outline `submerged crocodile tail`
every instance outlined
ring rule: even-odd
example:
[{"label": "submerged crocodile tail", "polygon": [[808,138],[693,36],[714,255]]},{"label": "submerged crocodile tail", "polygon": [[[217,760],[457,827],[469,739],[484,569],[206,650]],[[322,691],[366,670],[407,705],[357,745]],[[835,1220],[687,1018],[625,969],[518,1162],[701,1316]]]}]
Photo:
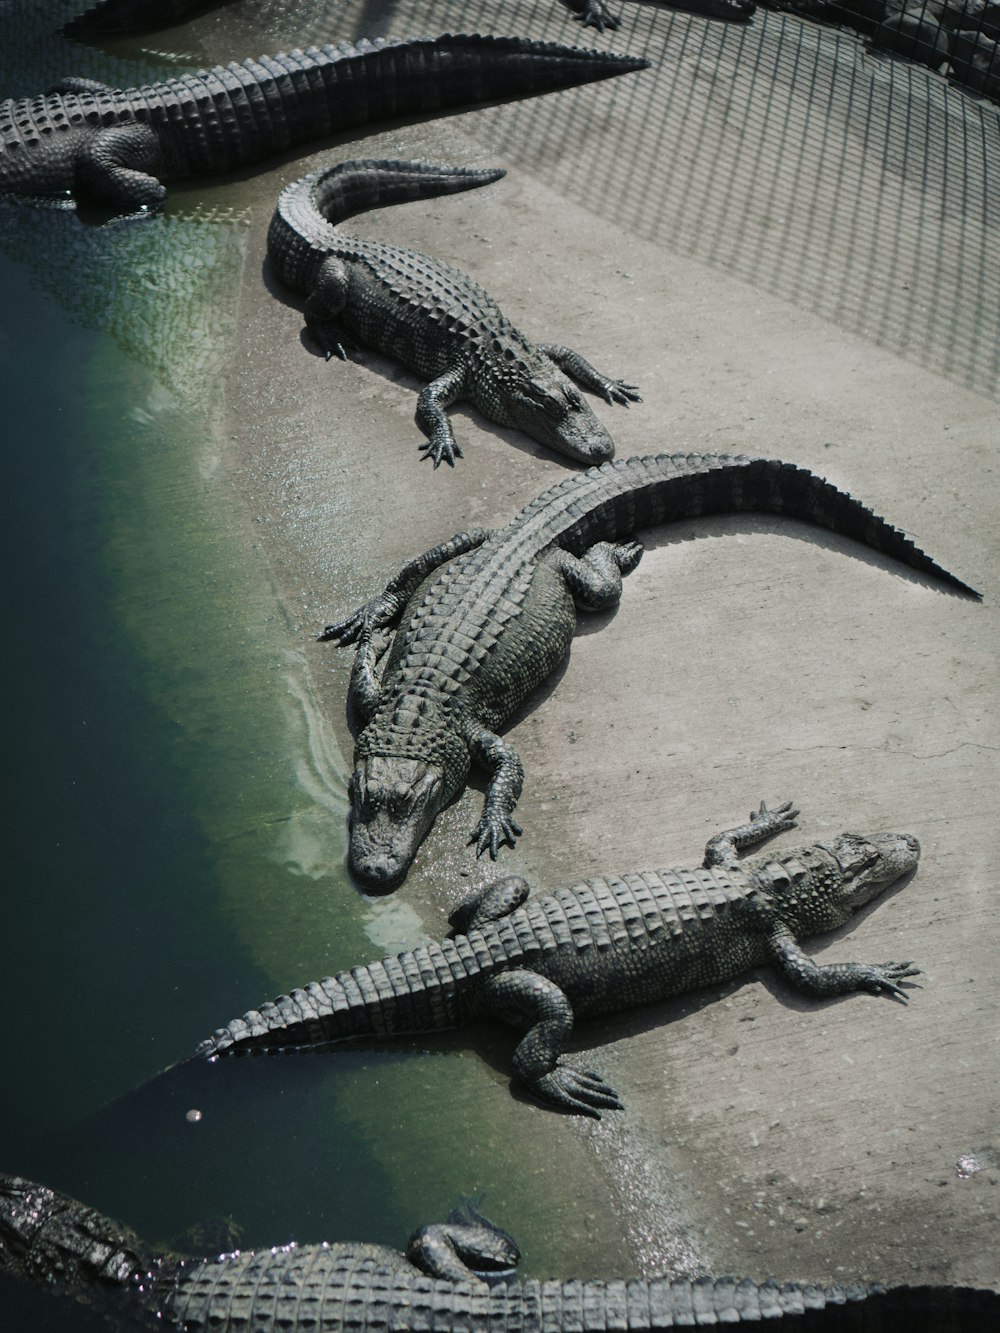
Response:
[{"label": "submerged crocodile tail", "polygon": [[727,455],[662,455],[632,458],[605,464],[585,475],[593,484],[593,494],[575,505],[564,482],[532,503],[538,506],[564,487],[568,503],[562,506],[565,526],[559,540],[571,549],[581,549],[602,538],[627,535],[640,528],[707,514],[738,512],[760,512],[780,514],[845,535],[978,599],[981,594],[937,563],[903,533],[853,497],[805,468],[777,460]]},{"label": "submerged crocodile tail", "polygon": [[317,1045],[357,1036],[388,1037],[423,1031],[448,1029],[459,1019],[459,993],[463,982],[480,971],[480,963],[465,940],[433,943],[314,982],[264,1004],[227,1024],[199,1045],[194,1055],[202,1058]]}]

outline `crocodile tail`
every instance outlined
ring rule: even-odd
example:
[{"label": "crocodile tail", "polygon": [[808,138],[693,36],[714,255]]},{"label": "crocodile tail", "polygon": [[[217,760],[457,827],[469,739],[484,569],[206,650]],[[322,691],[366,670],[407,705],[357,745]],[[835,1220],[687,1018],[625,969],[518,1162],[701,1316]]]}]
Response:
[{"label": "crocodile tail", "polygon": [[667,454],[609,462],[585,474],[595,490],[589,504],[576,506],[579,517],[572,519],[573,507],[563,505],[569,521],[559,539],[572,550],[615,535],[624,536],[640,528],[710,514],[738,512],[764,512],[784,515],[847,536],[977,599],[982,595],[919,549],[909,537],[847,493],[806,469],[778,460],[727,455]]},{"label": "crocodile tail", "polygon": [[558,43],[517,37],[474,34],[444,34],[439,36],[398,39],[375,39],[371,44],[358,42],[358,50],[368,54],[364,73],[374,81],[344,106],[345,124],[359,124],[396,115],[441,111],[451,107],[487,101],[504,101],[603,79],[648,68],[650,62],[645,58],[571,47]]},{"label": "crocodile tail", "polygon": [[469,979],[482,971],[483,961],[466,938],[436,942],[314,982],[264,1004],[220,1028],[198,1046],[195,1055],[202,1058],[313,1046],[353,1037],[384,1038],[456,1026],[461,1016],[461,993]]},{"label": "crocodile tail", "polygon": [[986,1289],[938,1287],[881,1287],[862,1283],[826,1286],[721,1277],[705,1277],[692,1280],[661,1278],[615,1282],[549,1281],[493,1288],[490,1307],[508,1306],[496,1321],[496,1327],[521,1327],[518,1317],[536,1308],[542,1333],[558,1333],[569,1326],[581,1333],[609,1333],[613,1330],[644,1333],[681,1326],[751,1323],[755,1326],[777,1320],[784,1333],[800,1329],[866,1333],[950,1333],[994,1330],[1000,1309],[1000,1294]]},{"label": "crocodile tail", "polygon": [[507,173],[499,168],[479,170],[471,168],[440,166],[416,160],[368,160],[344,161],[331,168],[316,173],[289,187],[284,194],[305,186],[310,189],[314,205],[326,220],[333,225],[365,210],[391,204],[455,193],[480,187],[502,178]]}]

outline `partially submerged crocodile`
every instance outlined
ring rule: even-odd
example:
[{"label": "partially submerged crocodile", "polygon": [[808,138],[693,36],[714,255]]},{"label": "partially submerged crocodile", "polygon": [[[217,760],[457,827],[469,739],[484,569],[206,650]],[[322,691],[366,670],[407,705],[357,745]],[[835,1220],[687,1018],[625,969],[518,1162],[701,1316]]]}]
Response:
[{"label": "partially submerged crocodile", "polygon": [[[464,788],[473,759],[491,774],[482,815],[472,837],[479,855],[487,849],[493,857],[522,831],[512,818],[524,777],[520,759],[496,731],[569,652],[578,608],[595,610],[614,605],[621,593],[622,575],[637,566],[642,547],[623,539],[644,526],[715,513],[753,511],[777,513],[848,535],[966,593],[977,595],[869,509],[814,474],[783,462],[732,455],[662,455],[621,460],[563,479],[526,506],[504,529],[464,531],[408,563],[379,596],[322,632],[320,639],[358,646],[348,694],[359,727],[351,789],[350,865],[362,882],[382,892],[401,882],[437,814]],[[388,651],[382,630],[395,629]]]},{"label": "partially submerged crocodile", "polygon": [[825,1285],[730,1278],[517,1281],[507,1275],[520,1258],[512,1238],[483,1219],[426,1226],[413,1235],[405,1254],[382,1246],[359,1243],[292,1244],[195,1260],[154,1251],[135,1234],[83,1204],[24,1178],[0,1175],[0,1271],[54,1290],[96,1309],[113,1329],[175,1329],[199,1333],[413,1333],[647,1333],[676,1326],[781,1320],[781,1330],[851,1330],[855,1333],[949,1333],[994,1329],[1000,1316],[1000,1295],[988,1289],[939,1286],[885,1287],[865,1282]]},{"label": "partially submerged crocodile", "polygon": [[770,964],[804,994],[821,997],[864,991],[907,999],[899,981],[919,973],[910,962],[814,964],[796,941],[842,925],[861,907],[917,865],[920,844],[908,833],[853,834],[740,864],[737,851],[794,826],[795,811],[787,804],[769,812],[763,804],[746,825],[721,833],[708,842],[703,868],[657,870],[591,880],[533,899],[524,880],[509,876],[470,898],[451,914],[452,937],[299,988],[227,1024],[198,1047],[196,1059],[304,1047],[357,1036],[391,1037],[497,1018],[526,1033],[513,1054],[514,1079],[540,1100],[599,1119],[601,1108],[621,1108],[618,1094],[596,1072],[576,1069],[560,1060],[572,1035],[574,1018],[618,1011],[731,979],[754,967]]},{"label": "partially submerged crocodile", "polygon": [[356,340],[394,357],[430,382],[419,395],[416,418],[427,439],[421,447],[436,466],[443,460],[451,466],[462,453],[444,409],[459,399],[469,399],[493,422],[520,429],[541,443],[583,462],[597,463],[614,456],[614,443],[571,380],[615,403],[639,400],[635,387],[604,376],[575,351],[551,344],[534,345],[509,321],[486,291],[463,272],[418,252],[378,241],[352,238],[336,229],[336,223],[354,213],[400,200],[424,198],[474,188],[504,176],[504,171],[438,167],[419,161],[347,161],[299,180],[282,191],[268,234],[268,253],[273,270],[286,285],[308,297],[305,310],[308,328],[325,352],[346,359],[345,345]]},{"label": "partially submerged crocodile", "polygon": [[101,0],[64,24],[61,30],[64,35],[74,38],[84,38],[142,31],[154,28],[164,28],[184,21],[196,14],[219,3],[219,0]]},{"label": "partially submerged crocodile", "polygon": [[68,78],[42,97],[0,103],[0,191],[29,196],[74,193],[132,209],[161,206],[166,193],[160,179],[220,173],[299,144],[376,120],[525,95],[596,80],[647,67],[649,61],[512,37],[446,34],[436,37],[362,39],[231,63],[144,87],[117,90],[88,79]]}]

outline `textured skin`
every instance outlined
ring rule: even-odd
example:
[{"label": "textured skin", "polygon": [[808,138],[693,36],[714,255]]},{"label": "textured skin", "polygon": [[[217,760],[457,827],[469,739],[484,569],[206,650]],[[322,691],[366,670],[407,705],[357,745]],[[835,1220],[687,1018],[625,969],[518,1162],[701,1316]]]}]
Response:
[{"label": "textured skin", "polygon": [[[662,455],[610,463],[566,479],[547,490],[498,531],[470,530],[410,562],[374,600],[325,630],[320,638],[358,646],[348,698],[359,726],[352,783],[350,864],[360,880],[383,892],[400,883],[437,814],[464,787],[473,759],[491,774],[482,816],[472,835],[479,851],[494,855],[521,832],[512,817],[524,775],[517,753],[495,733],[569,651],[578,609],[603,609],[618,601],[622,575],[637,564],[642,547],[620,540],[642,527],[705,514],[746,511],[779,513],[840,532],[967,592],[972,592],[859,502],[813,474],[780,461],[720,455]],[[395,630],[386,652],[384,630]]]},{"label": "textured skin", "polygon": [[569,377],[613,403],[639,400],[634,387],[601,375],[579,355],[563,347],[534,346],[506,318],[491,297],[466,274],[420,253],[378,241],[357,240],[339,232],[334,224],[353,213],[403,199],[425,198],[477,187],[498,179],[504,172],[435,167],[420,161],[349,161],[306,177],[283,190],[268,233],[268,252],[272,268],[285,284],[309,298],[305,307],[308,326],[324,351],[346,359],[345,342],[357,341],[396,358],[430,381],[418,399],[417,420],[428,439],[422,448],[437,468],[442,459],[452,466],[461,453],[443,408],[462,398],[472,401],[486,417],[502,425],[518,428],[540,442],[583,462],[596,463],[613,457],[613,442]]},{"label": "textured skin", "polygon": [[68,78],[44,96],[0,103],[0,191],[32,196],[78,193],[129,209],[160,206],[166,194],[160,179],[221,173],[297,144],[379,119],[534,93],[647,67],[648,61],[515,38],[444,34],[440,37],[363,39],[232,63],[151,85],[120,90],[82,79]]},{"label": "textured skin", "polygon": [[[490,1285],[478,1273],[506,1273],[519,1256],[511,1239],[484,1221],[426,1226],[412,1238],[406,1255],[380,1246],[344,1243],[282,1247],[191,1262],[152,1253],[131,1233],[79,1203],[21,1178],[0,1175],[0,1270],[54,1287],[103,1313],[112,1328],[183,1329],[193,1333],[445,1333],[643,1333],[678,1326],[781,1319],[781,1330],[815,1329],[863,1333],[968,1333],[997,1327],[1000,1297],[991,1290],[942,1287],[880,1287],[861,1282],[830,1287],[721,1278],[610,1281],[507,1281]],[[102,1263],[100,1255],[114,1255],[114,1267]]]},{"label": "textured skin", "polygon": [[861,991],[907,999],[898,982],[917,973],[910,963],[815,965],[798,946],[798,939],[843,925],[857,909],[918,864],[918,841],[908,834],[853,835],[740,864],[736,852],[795,825],[790,804],[769,812],[763,805],[749,823],[712,838],[702,868],[665,870],[596,879],[533,900],[523,879],[507,878],[469,899],[452,914],[453,937],[313,983],[230,1022],[199,1046],[196,1058],[300,1047],[359,1035],[385,1037],[495,1017],[525,1033],[513,1057],[514,1079],[540,1099],[574,1112],[599,1117],[600,1108],[621,1106],[616,1092],[595,1072],[576,1070],[560,1060],[572,1034],[574,1017],[613,1012],[728,980],[756,966],[771,964],[800,992],[821,997]]}]

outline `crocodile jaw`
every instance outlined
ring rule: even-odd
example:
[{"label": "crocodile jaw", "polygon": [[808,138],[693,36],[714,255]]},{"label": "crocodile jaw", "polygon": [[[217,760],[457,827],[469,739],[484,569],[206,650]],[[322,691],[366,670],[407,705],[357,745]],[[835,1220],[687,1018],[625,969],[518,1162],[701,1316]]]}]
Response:
[{"label": "crocodile jaw", "polygon": [[443,767],[419,759],[388,756],[370,755],[357,762],[351,782],[351,799],[349,861],[351,869],[360,881],[376,892],[386,892],[396,887],[404,878],[422,841],[445,802],[445,776]]}]

